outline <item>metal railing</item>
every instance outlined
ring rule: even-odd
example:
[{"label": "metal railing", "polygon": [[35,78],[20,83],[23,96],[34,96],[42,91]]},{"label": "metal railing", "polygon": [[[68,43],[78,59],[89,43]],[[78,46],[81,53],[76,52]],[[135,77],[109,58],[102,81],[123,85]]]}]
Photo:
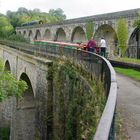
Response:
[{"label": "metal railing", "polygon": [[90,73],[91,73],[97,76],[98,77],[102,76],[101,77],[104,82],[105,93],[106,99],[106,104],[99,123],[95,134],[93,139],[96,140],[108,140],[115,139],[114,128],[115,109],[116,105],[117,92],[117,88],[116,75],[114,70],[109,61],[103,57],[96,54],[76,49],[69,49],[69,46],[65,47],[62,46],[58,44],[42,44],[42,43],[35,45],[15,43],[7,41],[0,41],[0,43],[23,52],[37,56],[46,57],[46,56],[52,59],[62,56],[66,57],[70,59],[76,64],[80,65],[86,70]]}]

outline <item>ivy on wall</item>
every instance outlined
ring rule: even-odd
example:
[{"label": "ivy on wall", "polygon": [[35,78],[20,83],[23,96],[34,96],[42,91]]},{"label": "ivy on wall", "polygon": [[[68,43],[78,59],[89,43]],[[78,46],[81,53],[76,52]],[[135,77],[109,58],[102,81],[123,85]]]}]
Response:
[{"label": "ivy on wall", "polygon": [[[92,139],[93,136],[100,118],[105,104],[105,100],[103,84],[99,79],[97,79],[92,75],[83,70],[79,67],[74,66],[71,61],[65,59],[61,59],[56,62],[55,61],[51,70],[53,71],[53,115],[52,120],[53,118],[53,126],[52,133],[53,135],[51,139],[58,140],[83,140]],[[52,75],[49,75],[48,74],[47,78],[48,80],[50,76],[52,77]]]}]

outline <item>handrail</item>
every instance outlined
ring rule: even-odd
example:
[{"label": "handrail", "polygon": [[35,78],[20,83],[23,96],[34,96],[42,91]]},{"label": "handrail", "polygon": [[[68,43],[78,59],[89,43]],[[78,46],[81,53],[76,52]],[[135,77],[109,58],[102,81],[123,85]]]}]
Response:
[{"label": "handrail", "polygon": [[116,104],[117,94],[117,85],[116,76],[115,72],[113,68],[108,60],[105,60],[107,64],[110,69],[111,75],[111,84],[108,98],[106,104],[106,105],[103,112],[102,116],[99,123],[95,134],[93,140],[106,140],[110,139],[109,137],[111,134],[110,135],[111,127],[115,111]]},{"label": "handrail", "polygon": [[[73,49],[63,48],[58,46],[52,47],[51,45],[47,46],[39,45],[34,45],[24,46],[24,47],[19,44],[17,44],[10,42],[5,42],[0,40],[0,44],[4,44],[18,50],[23,51],[30,54],[36,55],[47,56],[49,55],[54,57],[59,56],[63,53],[66,57],[71,57],[76,61],[74,62],[82,63],[86,66],[85,67],[89,66],[88,71],[98,75],[100,74],[102,78],[104,78],[106,94],[107,99],[106,104],[99,123],[95,134],[93,139],[96,140],[107,140],[111,139],[112,136],[111,136],[113,124],[113,119],[115,112],[116,103],[117,93],[117,86],[116,75],[114,70],[112,66],[108,60],[103,57],[96,54],[87,52],[85,51]],[[87,55],[86,56],[86,57],[83,56]],[[94,72],[93,70],[94,68]]]}]

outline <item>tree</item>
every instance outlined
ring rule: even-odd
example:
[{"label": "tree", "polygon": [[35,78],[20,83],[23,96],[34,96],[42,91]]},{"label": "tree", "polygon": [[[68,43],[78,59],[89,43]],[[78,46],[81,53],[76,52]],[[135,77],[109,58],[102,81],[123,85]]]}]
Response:
[{"label": "tree", "polygon": [[16,78],[9,72],[4,70],[4,66],[2,60],[0,60],[0,102],[7,98],[8,96],[12,96],[21,97],[24,91],[27,89],[27,85],[24,81],[20,81],[16,80]]},{"label": "tree", "polygon": [[128,34],[128,30],[126,24],[126,19],[118,19],[117,24],[117,33],[118,43],[118,47],[120,50],[120,55],[124,56],[125,53],[127,48],[127,42]]},{"label": "tree", "polygon": [[36,8],[32,10],[34,11],[32,12],[35,12],[40,13],[40,9]]},{"label": "tree", "polygon": [[63,10],[60,8],[55,9],[57,10],[51,9],[50,9],[48,14],[51,16],[52,16],[56,17],[57,21],[62,21],[66,19],[66,15],[65,15]]},{"label": "tree", "polygon": [[1,14],[0,15],[0,36],[3,37],[4,37],[10,34],[13,30],[13,28],[11,24],[10,23],[9,19],[5,16]]},{"label": "tree", "polygon": [[87,39],[90,40],[90,39],[93,35],[93,31],[94,27],[93,26],[93,22],[92,21],[88,21],[86,24],[86,31]]},{"label": "tree", "polygon": [[26,8],[22,7],[20,7],[19,9],[18,7],[17,13],[24,14],[24,13],[28,13],[28,10]]},{"label": "tree", "polygon": [[7,17],[9,18],[10,22],[14,29],[18,26],[19,26],[23,23],[27,22],[31,20],[30,15],[30,13],[26,10],[28,9],[23,8],[19,8],[17,12],[7,11]]},{"label": "tree", "polygon": [[42,20],[44,24],[45,23],[52,23],[62,21],[66,19],[66,15],[65,15],[63,10],[59,8],[55,10],[53,9],[50,10],[49,13],[41,12],[40,9],[36,9],[38,8],[31,10],[27,10],[26,8],[22,7],[21,7],[15,12],[7,11],[7,16],[10,20],[11,24],[13,25],[14,29],[18,26],[21,26],[22,23],[30,22],[34,20]]}]

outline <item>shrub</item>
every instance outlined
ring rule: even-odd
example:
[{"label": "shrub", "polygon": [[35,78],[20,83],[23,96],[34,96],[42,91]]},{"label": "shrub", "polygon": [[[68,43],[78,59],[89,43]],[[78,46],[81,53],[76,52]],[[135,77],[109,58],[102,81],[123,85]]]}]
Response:
[{"label": "shrub", "polygon": [[9,40],[21,42],[25,42],[29,43],[29,39],[24,38],[21,34],[12,34],[8,37],[6,38]]},{"label": "shrub", "polygon": [[124,56],[125,53],[127,48],[127,44],[128,32],[126,24],[126,19],[118,19],[117,24],[117,32],[118,42],[118,46],[121,52],[121,56],[122,54]]},{"label": "shrub", "polygon": [[90,39],[93,35],[93,22],[89,21],[86,23],[86,31],[87,39],[90,40]]}]

